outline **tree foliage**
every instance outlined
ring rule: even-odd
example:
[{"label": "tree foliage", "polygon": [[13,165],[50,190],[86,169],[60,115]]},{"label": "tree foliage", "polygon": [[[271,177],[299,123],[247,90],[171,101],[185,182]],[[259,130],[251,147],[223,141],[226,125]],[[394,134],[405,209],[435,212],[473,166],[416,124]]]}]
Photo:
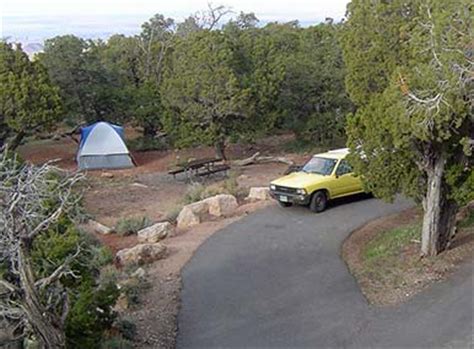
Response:
[{"label": "tree foliage", "polygon": [[6,142],[10,142],[10,149],[15,149],[21,142],[24,137],[51,129],[62,117],[61,103],[57,88],[51,83],[48,75],[43,66],[38,62],[31,62],[26,54],[22,51],[21,46],[14,47],[10,44],[0,41],[0,148]]},{"label": "tree foliage", "polygon": [[168,110],[166,128],[178,141],[178,145],[190,145],[197,142],[216,146],[219,156],[225,156],[224,151],[225,145],[230,139],[250,138],[260,131],[272,128],[276,113],[272,109],[273,101],[277,96],[284,72],[278,53],[274,48],[270,37],[265,33],[255,28],[252,21],[230,21],[222,30],[202,30],[178,39],[172,54],[170,67],[166,72],[165,80],[162,90],[163,99]]},{"label": "tree foliage", "polygon": [[143,144],[165,144],[159,139],[165,132],[175,147],[190,146],[198,143],[215,145],[221,157],[228,142],[244,139],[250,140],[278,128],[291,130],[299,137],[313,143],[330,143],[343,138],[344,114],[352,108],[343,86],[344,70],[338,38],[340,26],[330,23],[302,29],[297,22],[260,24],[255,14],[242,12],[233,17],[226,7],[209,5],[207,9],[191,15],[181,23],[157,13],[143,24],[141,32],[134,36],[114,35],[106,42],[85,40],[69,35],[47,40],[44,53],[39,55],[39,60],[45,64],[53,81],[60,86],[67,116],[76,123],[106,120],[132,124],[143,129]]},{"label": "tree foliage", "polygon": [[472,7],[468,1],[459,0],[442,3],[429,0],[405,1],[377,1],[355,0],[349,6],[349,17],[343,37],[344,56],[348,72],[346,80],[348,91],[359,110],[348,119],[348,130],[349,144],[354,154],[351,159],[357,171],[364,176],[367,188],[382,197],[391,198],[398,192],[402,192],[422,203],[425,211],[422,241],[422,254],[433,255],[445,249],[454,233],[454,224],[457,207],[467,200],[472,200],[474,194],[468,183],[472,183],[473,92],[472,27]]},{"label": "tree foliage", "polygon": [[281,110],[281,121],[283,125],[296,133],[298,137],[316,144],[329,144],[339,140],[344,140],[345,116],[352,106],[344,87],[345,70],[342,58],[342,52],[337,38],[342,25],[323,24],[305,29],[290,24],[286,25],[271,25],[266,30],[277,32],[279,45],[283,47],[285,55],[285,79],[276,105]]}]

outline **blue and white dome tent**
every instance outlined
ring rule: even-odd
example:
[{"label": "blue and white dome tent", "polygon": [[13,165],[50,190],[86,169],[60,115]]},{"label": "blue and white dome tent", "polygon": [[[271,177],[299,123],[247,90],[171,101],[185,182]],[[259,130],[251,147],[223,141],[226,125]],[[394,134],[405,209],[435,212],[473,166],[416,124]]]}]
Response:
[{"label": "blue and white dome tent", "polygon": [[79,169],[116,169],[133,167],[134,163],[127,147],[124,141],[124,131],[123,127],[104,122],[98,122],[91,125],[81,128],[81,138],[76,158]]}]

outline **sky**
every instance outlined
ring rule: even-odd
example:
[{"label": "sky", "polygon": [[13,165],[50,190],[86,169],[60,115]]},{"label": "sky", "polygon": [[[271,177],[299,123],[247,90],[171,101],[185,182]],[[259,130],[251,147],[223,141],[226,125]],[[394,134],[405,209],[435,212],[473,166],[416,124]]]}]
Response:
[{"label": "sky", "polygon": [[[133,34],[138,32],[141,23],[156,13],[161,13],[166,16],[181,20],[190,14],[207,8],[208,0],[55,0],[0,0],[0,37],[8,37],[24,41],[40,41],[45,38],[56,35],[70,33],[87,37],[105,37],[114,33]],[[339,20],[343,17],[348,0],[273,0],[269,1],[247,0],[213,0],[212,5],[223,5],[230,8],[235,12],[254,12],[262,22],[277,21],[288,21],[297,19],[304,25],[320,22],[329,17]]]}]

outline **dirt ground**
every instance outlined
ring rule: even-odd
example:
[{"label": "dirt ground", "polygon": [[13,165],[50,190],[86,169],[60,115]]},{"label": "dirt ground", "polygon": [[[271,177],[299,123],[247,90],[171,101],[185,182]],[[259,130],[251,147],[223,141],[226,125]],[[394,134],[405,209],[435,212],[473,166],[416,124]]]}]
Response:
[{"label": "dirt ground", "polygon": [[460,229],[456,235],[452,244],[448,250],[435,257],[420,258],[420,241],[413,240],[401,250],[398,256],[396,265],[380,265],[381,271],[386,279],[382,280],[375,274],[366,270],[362,249],[382,232],[420,222],[423,213],[417,209],[410,209],[400,213],[378,219],[369,223],[351,234],[344,243],[342,249],[342,255],[351,272],[355,277],[369,303],[380,306],[388,306],[403,303],[435,282],[443,280],[456,270],[461,263],[474,258],[474,227]]},{"label": "dirt ground", "polygon": [[[169,211],[173,210],[181,201],[190,184],[182,175],[175,178],[167,174],[168,169],[174,167],[177,162],[193,158],[214,157],[214,148],[202,146],[189,149],[160,151],[134,152],[133,156],[138,166],[131,169],[108,171],[88,171],[87,176],[88,188],[84,196],[84,203],[86,210],[96,221],[111,227],[121,218],[126,218],[138,216],[147,216],[152,221],[158,221],[163,219]],[[19,148],[19,152],[23,158],[36,164],[44,163],[53,159],[57,160],[57,166],[70,171],[76,170],[76,164],[74,158],[78,145],[68,137],[54,141],[40,141],[28,144]],[[287,168],[287,164],[277,163],[266,163],[231,169],[231,175],[237,178],[240,187],[247,188],[253,186],[267,186],[269,181],[280,176]],[[227,152],[230,159],[238,159],[250,156],[258,151],[263,155],[281,155],[282,144],[293,138],[288,135],[280,135],[267,138],[253,145],[234,144],[229,147]],[[284,154],[284,156],[298,163],[302,163],[309,158],[310,154]],[[220,175],[215,175],[208,179],[200,181],[204,186],[224,181],[227,177]]]},{"label": "dirt ground", "polygon": [[[86,173],[87,183],[84,198],[85,209],[95,220],[112,228],[119,219],[141,216],[146,216],[153,222],[163,220],[169,211],[181,204],[191,183],[184,178],[174,178],[166,173],[179,161],[195,158],[214,157],[214,149],[207,147],[198,147],[190,149],[180,150],[137,152],[131,153],[138,166],[132,169],[109,171],[90,171]],[[178,232],[176,236],[166,238],[163,242],[169,252],[166,258],[146,267],[148,288],[140,295],[140,302],[138,306],[130,308],[122,314],[130,317],[137,326],[136,348],[174,348],[177,331],[177,314],[179,309],[181,284],[180,271],[199,246],[212,234],[249,213],[271,203],[267,202],[255,203],[243,203],[232,217],[203,223],[187,231]],[[37,165],[55,159],[57,166],[69,171],[76,171],[75,154],[78,145],[70,139],[65,138],[54,141],[38,141],[19,147],[19,153],[24,159]],[[267,138],[253,145],[241,144],[231,145],[226,152],[231,160],[249,157],[258,151],[263,155],[271,155],[284,156],[299,165],[309,158],[312,154],[282,154],[282,145],[291,139],[291,136],[281,135]],[[230,175],[237,180],[239,187],[266,186],[273,179],[282,175],[289,165],[279,163],[265,163],[231,169]],[[118,250],[137,245],[137,236],[120,236],[116,234],[102,235],[96,234],[97,238],[115,254]],[[229,177],[217,175],[200,182],[206,186],[222,183]]]},{"label": "dirt ground", "polygon": [[150,288],[140,296],[140,305],[137,309],[133,309],[127,314],[134,322],[138,328],[136,348],[160,348],[167,349],[175,348],[177,332],[177,317],[180,305],[181,276],[181,270],[197,249],[205,240],[219,230],[252,212],[273,203],[267,202],[261,202],[241,205],[234,216],[219,220],[203,223],[187,231],[180,232],[177,236],[164,240],[169,252],[168,257],[151,265],[147,269],[148,279],[150,283]]}]

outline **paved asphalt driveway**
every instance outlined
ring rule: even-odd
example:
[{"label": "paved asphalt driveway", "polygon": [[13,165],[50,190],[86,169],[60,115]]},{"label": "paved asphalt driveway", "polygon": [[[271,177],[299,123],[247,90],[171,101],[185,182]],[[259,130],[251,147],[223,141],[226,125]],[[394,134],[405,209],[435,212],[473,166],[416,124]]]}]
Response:
[{"label": "paved asphalt driveway", "polygon": [[248,216],[217,233],[204,243],[184,269],[183,274],[182,307],[179,316],[178,348],[197,347],[250,347],[373,348],[470,347],[473,322],[473,292],[472,265],[464,265],[449,281],[438,284],[399,307],[386,309],[369,306],[340,256],[341,243],[353,230],[374,218],[397,212],[410,206],[409,202],[399,201],[392,205],[373,199],[360,199],[341,203],[320,214],[314,214],[302,207],[283,209],[275,205]]}]

